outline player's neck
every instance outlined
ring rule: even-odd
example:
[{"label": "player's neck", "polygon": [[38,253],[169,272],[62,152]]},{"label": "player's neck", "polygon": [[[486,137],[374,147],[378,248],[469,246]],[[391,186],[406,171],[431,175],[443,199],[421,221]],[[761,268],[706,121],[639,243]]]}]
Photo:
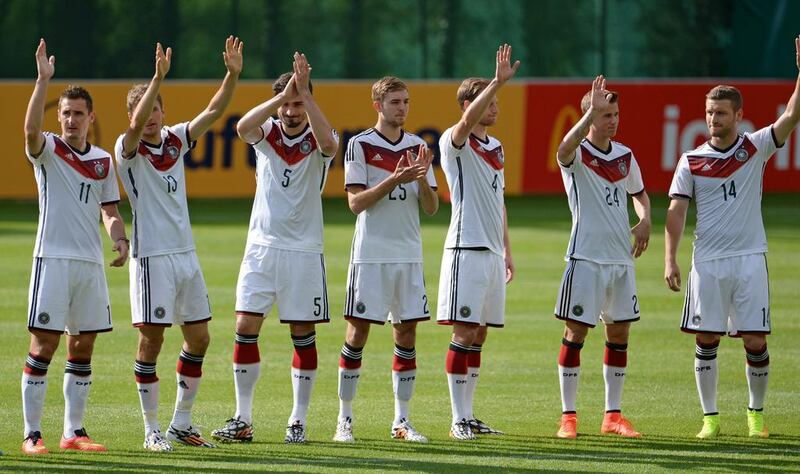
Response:
[{"label": "player's neck", "polygon": [[587,140],[599,150],[609,150],[611,142],[611,139],[608,137],[598,136],[590,132],[587,136]]},{"label": "player's neck", "polygon": [[476,136],[478,138],[483,141],[486,141],[488,133],[487,132],[487,128],[485,125],[477,124],[472,128],[471,133],[471,134]]},{"label": "player's neck", "polygon": [[402,127],[392,125],[388,123],[378,120],[374,128],[390,141],[395,142],[401,137],[402,131]]},{"label": "player's neck", "polygon": [[64,141],[68,144],[74,149],[85,153],[87,146],[88,142],[86,137],[80,138],[71,138],[63,137]]},{"label": "player's neck", "polygon": [[161,142],[161,136],[159,132],[158,134],[148,135],[142,135],[142,141],[152,145],[159,145]]},{"label": "player's neck", "polygon": [[716,137],[712,136],[709,140],[709,143],[715,148],[722,150],[726,150],[732,146],[738,139],[738,135],[735,131],[723,137]]},{"label": "player's neck", "polygon": [[298,126],[294,127],[288,127],[285,123],[281,122],[281,126],[283,133],[289,137],[294,137],[298,135],[305,130],[308,123],[305,119]]}]

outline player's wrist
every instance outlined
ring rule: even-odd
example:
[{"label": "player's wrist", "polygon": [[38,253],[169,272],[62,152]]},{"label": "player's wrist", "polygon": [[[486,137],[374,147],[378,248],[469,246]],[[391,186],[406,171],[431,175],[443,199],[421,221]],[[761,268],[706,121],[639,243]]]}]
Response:
[{"label": "player's wrist", "polygon": [[123,236],[118,238],[113,242],[118,243],[121,241],[123,241],[128,245],[130,245],[130,241],[127,237]]}]

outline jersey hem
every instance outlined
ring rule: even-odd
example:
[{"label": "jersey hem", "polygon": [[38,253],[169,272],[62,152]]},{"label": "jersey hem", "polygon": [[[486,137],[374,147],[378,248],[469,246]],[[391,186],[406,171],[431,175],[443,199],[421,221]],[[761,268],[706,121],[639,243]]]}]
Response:
[{"label": "jersey hem", "polygon": [[763,250],[749,250],[726,254],[707,257],[700,259],[695,258],[694,253],[692,256],[692,264],[698,263],[702,263],[715,260],[727,258],[743,256],[752,255],[766,254],[768,249],[764,248]]},{"label": "jersey hem", "polygon": [[589,258],[581,255],[565,255],[564,259],[565,261],[576,260],[586,261],[594,263],[600,265],[622,265],[631,267],[635,267],[634,262],[629,260],[622,261],[612,260],[601,260]]},{"label": "jersey hem", "polygon": [[[152,257],[168,255],[178,254],[196,251],[196,248],[194,246],[181,249],[174,249],[162,250],[154,252],[149,252],[145,253],[140,251],[138,251],[136,257],[131,257],[138,259]],[[137,246],[141,247],[140,246],[137,241]]]},{"label": "jersey hem", "polygon": [[69,260],[74,260],[81,261],[98,264],[102,266],[104,264],[104,260],[100,259],[101,260],[92,259],[85,257],[74,256],[56,255],[40,255],[34,254],[33,257],[36,258],[47,258]]},{"label": "jersey hem", "polygon": [[423,258],[415,259],[399,259],[395,260],[381,259],[376,260],[359,258],[355,259],[351,258],[350,263],[353,264],[362,264],[366,263],[371,264],[384,264],[407,263],[423,263]]},{"label": "jersey hem", "polygon": [[301,248],[287,246],[281,245],[276,245],[273,243],[269,243],[261,241],[254,240],[248,241],[246,246],[254,245],[288,251],[294,251],[307,253],[322,254],[323,252],[322,248],[317,249]]}]

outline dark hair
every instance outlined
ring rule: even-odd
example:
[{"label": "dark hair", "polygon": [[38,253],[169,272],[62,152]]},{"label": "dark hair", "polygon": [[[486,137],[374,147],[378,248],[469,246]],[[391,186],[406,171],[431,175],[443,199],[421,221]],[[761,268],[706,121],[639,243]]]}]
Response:
[{"label": "dark hair", "polygon": [[93,102],[91,96],[87,90],[81,86],[75,85],[68,85],[60,95],[58,103],[60,108],[62,99],[84,99],[90,114],[93,110]]},{"label": "dark hair", "polygon": [[[284,91],[287,85],[293,74],[292,72],[287,72],[280,75],[275,81],[272,86],[273,93],[276,95]],[[313,93],[313,85],[309,79],[309,91]]]},{"label": "dark hair", "polygon": [[[146,92],[149,84],[135,84],[128,92],[126,101],[128,113],[132,113]],[[156,99],[159,105],[163,109],[163,102],[161,96],[159,92]]]},{"label": "dark hair", "polygon": [[491,80],[481,77],[471,77],[464,80],[459,87],[457,93],[457,100],[461,108],[464,109],[464,105],[466,101],[474,101],[489,84]]},{"label": "dark hair", "polygon": [[733,86],[725,85],[718,85],[710,90],[706,95],[706,99],[715,100],[727,100],[731,101],[734,111],[736,112],[742,108],[743,104],[743,99],[739,90]]}]

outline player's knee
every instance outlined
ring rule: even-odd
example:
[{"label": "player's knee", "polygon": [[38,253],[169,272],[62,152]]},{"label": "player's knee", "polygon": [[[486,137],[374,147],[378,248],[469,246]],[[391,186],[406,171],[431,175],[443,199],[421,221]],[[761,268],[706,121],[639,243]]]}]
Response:
[{"label": "player's knee", "polygon": [[453,324],[453,332],[452,341],[465,346],[472,346],[476,341],[479,329],[479,326],[460,324]]},{"label": "player's knee", "polygon": [[[588,334],[588,327],[586,326],[574,324],[568,324],[565,330],[564,337],[567,340],[574,343],[580,344],[584,343],[585,339]],[[609,342],[615,342],[614,340]]]},{"label": "player's knee", "polygon": [[698,344],[707,345],[719,344],[721,336],[717,334],[701,333],[696,333],[696,341]]},{"label": "player's knee", "polygon": [[252,315],[248,315],[237,313],[236,318],[236,332],[240,334],[251,335],[255,335],[259,334],[261,325],[263,321],[263,317]]},{"label": "player's knee", "polygon": [[747,334],[742,336],[745,349],[750,352],[759,352],[763,351],[767,343],[766,339],[766,335],[758,334]]},{"label": "player's knee", "polygon": [[39,331],[31,334],[31,342],[29,352],[35,355],[40,356],[46,359],[52,359],[53,355],[57,349],[60,341],[60,334],[50,333],[46,333]]}]

